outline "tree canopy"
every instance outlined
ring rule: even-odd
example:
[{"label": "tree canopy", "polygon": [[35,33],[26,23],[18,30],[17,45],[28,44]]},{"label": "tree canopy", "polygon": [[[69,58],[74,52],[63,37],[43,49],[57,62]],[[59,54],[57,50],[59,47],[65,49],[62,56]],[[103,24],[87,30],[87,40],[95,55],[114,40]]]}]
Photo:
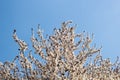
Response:
[{"label": "tree canopy", "polygon": [[[101,50],[101,48],[96,48],[96,46],[95,45],[91,46],[91,45],[93,38],[93,34],[89,34],[85,32],[78,33],[75,33],[75,26],[71,26],[69,25],[73,22],[71,21],[67,21],[62,23],[61,28],[58,29],[56,28],[53,29],[54,33],[46,38],[45,39],[41,30],[38,25],[38,27],[37,36],[34,35],[34,30],[32,29],[31,43],[34,50],[35,55],[37,55],[43,59],[39,59],[35,58],[32,52],[33,52],[33,50],[28,48],[28,44],[23,40],[20,39],[17,35],[16,30],[14,30],[13,34],[13,38],[15,41],[19,46],[19,54],[12,60],[14,61],[7,61],[3,63],[1,61],[0,66],[0,79],[7,80],[120,80],[120,66],[119,57],[116,58],[118,59],[114,62],[116,63],[112,63],[109,58],[105,59],[104,60],[100,52]],[[29,53],[28,53],[25,51],[29,51]],[[27,56],[24,55],[27,54]]]}]

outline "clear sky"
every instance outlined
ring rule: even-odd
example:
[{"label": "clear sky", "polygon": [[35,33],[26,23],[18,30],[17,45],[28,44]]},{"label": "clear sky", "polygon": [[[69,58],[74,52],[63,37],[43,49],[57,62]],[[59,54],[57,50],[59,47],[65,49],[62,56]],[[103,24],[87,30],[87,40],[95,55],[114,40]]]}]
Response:
[{"label": "clear sky", "polygon": [[108,57],[115,61],[117,55],[118,56],[120,57],[120,0],[0,0],[0,61],[13,60],[13,59],[18,53],[18,47],[17,45],[12,38],[12,35],[13,29],[16,29],[19,37],[24,40],[30,44],[31,28],[33,28],[37,31],[37,25],[40,24],[42,29],[43,29],[45,34],[49,34],[52,33],[52,29],[55,27],[60,27],[61,23],[64,21],[68,20],[72,20],[74,24],[78,24],[76,32],[86,31],[90,33],[95,33],[94,42],[92,43],[96,43],[97,47],[103,46],[101,53],[106,59]]}]

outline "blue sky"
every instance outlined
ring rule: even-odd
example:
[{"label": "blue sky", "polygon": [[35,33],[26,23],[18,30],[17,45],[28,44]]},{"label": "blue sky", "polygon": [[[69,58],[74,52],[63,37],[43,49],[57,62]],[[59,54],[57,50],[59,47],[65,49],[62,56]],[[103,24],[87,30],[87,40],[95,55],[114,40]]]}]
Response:
[{"label": "blue sky", "polygon": [[37,25],[40,24],[42,29],[43,29],[45,34],[49,34],[52,33],[52,29],[55,27],[60,27],[61,23],[64,21],[68,20],[72,20],[74,24],[78,24],[76,32],[80,32],[85,30],[87,32],[96,34],[95,35],[93,44],[94,43],[96,43],[97,47],[103,46],[101,53],[102,54],[104,58],[108,58],[108,57],[115,61],[117,55],[118,56],[120,57],[120,9],[120,0],[0,0],[0,48],[0,61],[13,60],[13,59],[18,53],[18,47],[17,45],[12,38],[12,35],[13,29],[16,29],[19,37],[24,40],[30,44],[31,28],[37,29]]}]

